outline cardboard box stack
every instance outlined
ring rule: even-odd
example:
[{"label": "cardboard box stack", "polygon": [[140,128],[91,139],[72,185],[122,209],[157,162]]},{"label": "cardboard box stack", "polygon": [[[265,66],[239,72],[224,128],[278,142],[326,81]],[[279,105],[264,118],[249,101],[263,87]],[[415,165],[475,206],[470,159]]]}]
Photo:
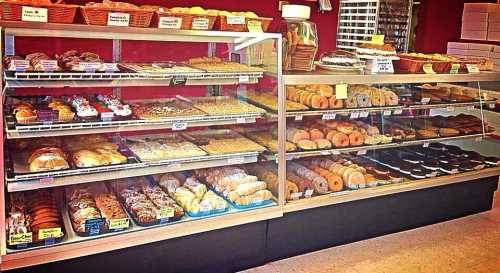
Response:
[{"label": "cardboard box stack", "polygon": [[447,49],[447,54],[456,56],[465,57],[474,57],[489,58],[492,60],[495,70],[500,70],[500,46],[493,45],[487,44],[474,43],[452,42],[448,42]]},{"label": "cardboard box stack", "polygon": [[468,40],[483,40],[500,41],[500,4],[486,3],[465,3],[462,20],[462,32],[461,39]]}]

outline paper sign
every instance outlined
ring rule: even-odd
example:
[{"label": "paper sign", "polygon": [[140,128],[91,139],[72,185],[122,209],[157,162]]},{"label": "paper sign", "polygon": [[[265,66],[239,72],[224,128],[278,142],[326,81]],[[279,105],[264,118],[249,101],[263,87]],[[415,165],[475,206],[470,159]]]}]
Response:
[{"label": "paper sign", "polygon": [[430,98],[422,98],[421,101],[422,104],[428,104],[430,102]]},{"label": "paper sign", "polygon": [[332,153],[334,155],[340,155],[341,153],[341,152],[337,150],[333,150]]},{"label": "paper sign", "polygon": [[301,115],[296,115],[295,117],[295,121],[302,121],[303,120],[303,116]]},{"label": "paper sign", "polygon": [[460,64],[452,64],[450,71],[450,74],[458,74],[459,70],[461,66]]},{"label": "paper sign", "polygon": [[394,72],[394,68],[392,60],[387,58],[378,58],[374,60],[375,64],[371,71],[374,73],[388,73],[393,74]]},{"label": "paper sign", "polygon": [[178,17],[160,17],[159,20],[158,24],[158,28],[165,29],[181,29],[182,23],[182,18]]},{"label": "paper sign", "polygon": [[447,106],[446,109],[446,111],[450,112],[454,112],[455,110],[456,109],[452,106]]},{"label": "paper sign", "polygon": [[174,208],[170,207],[165,207],[167,208],[164,208],[156,210],[156,219],[160,220],[161,219],[169,218],[174,217],[175,212]]},{"label": "paper sign", "polygon": [[27,68],[31,67],[30,66],[29,62],[26,60],[13,60],[12,63],[15,71],[18,72],[25,72]]},{"label": "paper sign", "polygon": [[43,177],[45,178],[40,178],[39,181],[39,183],[44,184],[49,184],[54,182],[54,178],[52,177]]},{"label": "paper sign", "polygon": [[293,193],[290,195],[290,199],[292,200],[296,200],[300,199],[301,196],[302,198],[303,193],[301,192],[297,192],[299,193]]},{"label": "paper sign", "polygon": [[119,71],[119,70],[116,63],[105,63],[103,64],[102,64],[104,68],[104,71],[107,72],[112,72]]},{"label": "paper sign", "polygon": [[365,118],[369,116],[369,112],[365,112],[367,111],[363,112],[360,112],[359,115],[360,118]]},{"label": "paper sign", "polygon": [[9,244],[11,245],[15,245],[31,243],[33,238],[32,237],[32,233],[30,232],[26,233],[24,233],[9,235]]},{"label": "paper sign", "polygon": [[63,234],[60,227],[56,228],[42,229],[40,229],[38,233],[38,238],[41,240],[51,238],[57,238],[62,237]]},{"label": "paper sign", "polygon": [[23,6],[22,9],[22,15],[21,19],[22,21],[35,22],[48,22],[48,12],[47,8],[39,8]]},{"label": "paper sign", "polygon": [[108,12],[108,20],[107,25],[110,26],[129,26],[130,18],[130,14],[126,13],[114,13],[110,12],[109,14]]},{"label": "paper sign", "polygon": [[320,155],[327,156],[331,154],[331,151],[320,151]]},{"label": "paper sign", "polygon": [[336,118],[336,114],[334,113],[330,113],[326,114],[323,114],[322,119],[325,120],[334,120]]},{"label": "paper sign", "polygon": [[112,120],[114,117],[114,112],[104,112],[100,114],[101,116],[101,120],[105,122],[107,122],[112,121]]},{"label": "paper sign", "polygon": [[430,142],[429,144],[429,142],[425,142],[424,144],[423,142],[423,147],[425,148],[429,147]]},{"label": "paper sign", "polygon": [[397,109],[396,110],[395,109],[393,113],[395,114],[393,115],[401,115],[403,111],[402,109]]},{"label": "paper sign", "polygon": [[241,16],[227,16],[226,18],[227,24],[239,25],[247,23],[246,22],[245,17]]},{"label": "paper sign", "polygon": [[41,60],[40,63],[42,67],[43,71],[47,71],[46,72],[57,70],[55,69],[58,68],[58,64],[56,60]]},{"label": "paper sign", "polygon": [[357,155],[366,155],[367,151],[368,150],[359,150],[357,153]]},{"label": "paper sign", "polygon": [[243,76],[239,76],[239,83],[248,83],[249,81],[250,80],[248,75],[241,75]]},{"label": "paper sign", "polygon": [[195,30],[208,30],[209,24],[209,19],[205,18],[194,18],[192,24],[192,29]]},{"label": "paper sign", "polygon": [[477,64],[466,64],[467,69],[469,73],[480,73],[480,72],[479,68]]},{"label": "paper sign", "polygon": [[383,115],[386,116],[390,116],[391,115],[391,111],[389,110],[385,110],[384,112],[383,110]]},{"label": "paper sign", "polygon": [[347,84],[337,84],[335,87],[335,95],[336,99],[347,99]]},{"label": "paper sign", "polygon": [[237,124],[245,124],[246,123],[246,119],[244,118],[237,118],[236,121]]},{"label": "paper sign", "polygon": [[173,131],[177,131],[186,130],[188,125],[187,122],[174,122],[172,125],[172,129]]},{"label": "paper sign", "polygon": [[384,45],[385,37],[385,35],[372,35],[371,39],[371,43],[373,44],[380,45]]},{"label": "paper sign", "polygon": [[99,69],[101,64],[100,63],[92,62],[81,62],[79,63],[78,64],[78,69],[81,71],[89,72],[92,73],[98,70]]},{"label": "paper sign", "polygon": [[309,198],[312,197],[312,196],[314,192],[314,190],[310,189],[308,190],[306,190],[304,196],[305,198]]},{"label": "paper sign", "polygon": [[236,157],[234,158],[229,158],[228,160],[228,164],[230,165],[241,164],[245,163],[245,161],[244,157]]},{"label": "paper sign", "polygon": [[354,112],[350,114],[350,118],[352,119],[356,119],[359,118],[360,113],[358,112]]},{"label": "paper sign", "polygon": [[110,219],[109,222],[109,229],[113,229],[111,230],[118,229],[124,229],[129,227],[129,220],[128,218],[124,218],[122,219]]},{"label": "paper sign", "polygon": [[427,63],[423,65],[423,70],[425,74],[435,74],[435,71],[433,69],[433,65],[431,63]]},{"label": "paper sign", "polygon": [[262,27],[262,23],[261,21],[250,20],[247,24],[248,31],[251,32],[262,33],[263,31]]}]

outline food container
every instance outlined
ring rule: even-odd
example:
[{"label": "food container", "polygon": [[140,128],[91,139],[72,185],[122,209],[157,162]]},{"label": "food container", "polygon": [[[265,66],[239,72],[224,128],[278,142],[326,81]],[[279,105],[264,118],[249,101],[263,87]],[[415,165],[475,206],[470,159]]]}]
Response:
[{"label": "food container", "polygon": [[217,17],[216,16],[199,14],[177,13],[161,10],[156,10],[152,22],[153,27],[169,29],[196,30],[213,30]]},{"label": "food container", "polygon": [[218,30],[225,31],[245,32],[249,31],[248,24],[260,24],[263,32],[267,31],[273,19],[269,18],[261,17],[253,18],[241,16],[233,16],[219,15],[216,27]]},{"label": "food container", "polygon": [[78,5],[55,4],[43,5],[28,5],[21,2],[6,1],[1,3],[2,13],[2,20],[11,21],[22,21],[23,7],[40,8],[47,8],[47,23],[63,23],[68,24],[73,23],[76,12]]},{"label": "food container", "polygon": [[410,57],[403,56],[399,55],[400,60],[395,60],[394,63],[395,69],[400,72],[413,73],[424,73],[423,67],[427,64],[432,64],[433,71],[437,73],[449,73],[449,69],[446,68],[450,68],[450,62],[446,61],[438,61],[424,58]]},{"label": "food container", "polygon": [[86,24],[91,25],[97,25],[104,26],[108,25],[108,19],[109,13],[124,13],[129,15],[128,27],[149,27],[153,16],[153,10],[148,9],[132,8],[118,8],[106,7],[84,6],[80,6],[81,10],[86,23]]},{"label": "food container", "polygon": [[314,70],[314,61],[318,47],[318,38],[316,25],[308,20],[310,16],[310,7],[298,5],[284,5],[282,8],[282,16],[284,20],[281,22],[280,29],[283,36],[283,67],[285,71],[310,71]]}]

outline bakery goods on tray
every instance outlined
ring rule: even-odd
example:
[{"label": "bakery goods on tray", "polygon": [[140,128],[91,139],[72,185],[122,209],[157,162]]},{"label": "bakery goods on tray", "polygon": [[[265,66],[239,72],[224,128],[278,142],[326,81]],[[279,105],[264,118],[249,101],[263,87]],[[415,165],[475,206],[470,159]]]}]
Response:
[{"label": "bakery goods on tray", "polygon": [[194,217],[226,211],[229,207],[226,201],[221,197],[217,195],[211,190],[210,190],[195,177],[188,173],[168,173],[160,176],[156,176],[156,180],[160,187],[170,195],[190,216]]},{"label": "bakery goods on tray", "polygon": [[102,135],[83,135],[79,136],[71,136],[64,139],[64,146],[72,155],[72,160],[76,167],[92,167],[110,165],[127,163],[127,157],[120,153],[118,145],[109,141],[107,138]]},{"label": "bakery goods on tray", "polygon": [[[261,105],[266,108],[278,112],[278,99],[277,92],[269,92],[261,91],[263,92],[255,91],[246,91],[245,95],[247,99],[256,104]],[[298,102],[295,102],[287,99],[285,102],[287,111],[296,111],[307,110],[310,108]]]},{"label": "bakery goods on tray", "polygon": [[[244,135],[248,138],[265,147],[270,151],[274,153],[277,153],[279,149],[278,142],[278,130],[275,124],[260,124],[253,126],[246,126],[232,127],[234,131],[235,131]],[[285,148],[287,152],[291,152],[297,149],[296,145],[292,142],[286,141]]]},{"label": "bakery goods on tray", "polygon": [[76,95],[71,98],[71,105],[76,109],[76,113],[79,118],[86,119],[93,119],[98,117],[99,113],[95,108],[96,107],[92,106],[87,98],[83,96],[78,96]]},{"label": "bakery goods on tray", "polygon": [[14,173],[26,173],[43,172],[63,170],[70,168],[69,157],[63,147],[61,138],[37,138],[35,139],[22,139],[14,141],[11,146],[12,156],[14,163]]},{"label": "bakery goods on tray", "polygon": [[261,203],[272,199],[272,193],[267,188],[267,182],[259,181],[257,176],[248,175],[244,169],[237,167],[230,166],[229,167],[202,169],[194,171],[195,176],[200,180],[235,204],[239,206],[260,205]]},{"label": "bakery goods on tray", "polygon": [[62,97],[56,97],[48,96],[46,97],[34,97],[18,99],[14,99],[12,109],[12,113],[18,124],[30,124],[38,122],[68,122],[73,121],[75,114],[72,110],[70,105],[66,103]]},{"label": "bakery goods on tray", "polygon": [[[287,165],[287,178],[289,173],[296,175],[300,179],[306,181],[302,181],[301,185],[296,185],[299,187],[299,191],[313,190],[313,193],[323,194],[329,191],[328,184],[327,180],[323,177],[304,166],[295,162],[289,162]],[[302,185],[307,183],[307,189]],[[293,176],[288,179],[292,178],[293,180]]]},{"label": "bakery goods on tray", "polygon": [[184,102],[174,99],[168,99],[164,100],[152,102],[136,102],[132,103],[132,110],[135,116],[140,119],[151,120],[169,118],[187,116],[203,116],[207,114],[198,109],[194,108],[188,103]]},{"label": "bakery goods on tray", "polygon": [[337,50],[337,51],[323,53],[320,58],[318,65],[322,68],[336,68],[347,69],[345,68],[355,69],[359,70],[365,67],[364,63],[358,58],[356,54],[348,51]]},{"label": "bakery goods on tray", "polygon": [[17,123],[22,124],[29,124],[35,122],[37,119],[37,112],[35,108],[32,104],[25,102],[18,102],[20,103],[16,103],[13,107],[12,113],[16,119]]},{"label": "bakery goods on tray", "polygon": [[111,72],[118,71],[117,67],[106,66],[101,58],[98,54],[91,52],[80,52],[76,50],[69,50],[60,54],[61,55],[56,54],[56,58],[63,69],[67,71],[80,72]]},{"label": "bakery goods on tray", "polygon": [[21,192],[11,193],[8,197],[6,225],[7,239],[8,244],[11,245],[9,236],[27,233],[31,232],[31,243],[38,243],[44,240],[44,235],[40,236],[41,231],[50,229],[54,229],[59,232],[52,232],[49,238],[57,239],[62,238],[65,233],[64,226],[62,221],[61,214],[56,198],[57,191],[52,189],[48,190],[47,189],[28,192]]},{"label": "bakery goods on tray", "polygon": [[182,134],[189,140],[211,155],[218,155],[235,153],[256,152],[262,152],[266,150],[264,147],[233,131],[229,130],[207,130],[203,131],[195,131]]},{"label": "bakery goods on tray", "polygon": [[265,109],[262,109],[250,104],[231,97],[222,96],[220,97],[211,97],[189,98],[192,102],[194,107],[210,115],[230,115],[245,114],[249,114],[253,113],[260,114],[266,113]]},{"label": "bakery goods on tray", "polygon": [[160,74],[167,74],[171,73],[175,74],[184,73],[198,73],[202,72],[201,70],[184,65],[178,63],[170,62],[162,62],[160,63],[120,63],[120,67],[123,69],[132,71],[137,73]]},{"label": "bakery goods on tray", "polygon": [[[27,72],[31,72],[35,71],[40,72],[58,72],[62,70],[57,61],[53,59],[46,54],[41,52],[34,52],[36,53],[27,54],[25,58],[18,56],[3,57],[3,61],[6,68],[10,71]],[[17,63],[14,60],[23,60],[27,61],[27,65],[23,65],[16,68]]]},{"label": "bakery goods on tray", "polygon": [[[279,181],[277,173],[278,167],[276,164],[270,163],[257,163],[253,164],[247,164],[242,166],[248,174],[252,175],[257,176],[259,180],[267,183],[267,189],[269,189],[274,196],[278,196],[279,190]],[[292,199],[292,194],[295,194],[299,192],[298,186],[292,182],[287,180],[285,188],[285,197],[288,201]]]},{"label": "bakery goods on tray", "polygon": [[194,157],[205,156],[207,153],[181,136],[176,134],[164,134],[162,135],[141,136],[135,137],[130,137],[126,139],[128,147],[140,160],[145,162],[150,161],[154,161]]},{"label": "bakery goods on tray", "polygon": [[192,67],[203,70],[209,72],[233,73],[244,72],[264,72],[264,69],[257,67],[247,65],[234,62],[224,61],[217,57],[200,57],[196,58],[188,59],[187,64]]},{"label": "bakery goods on tray", "polygon": [[396,50],[394,46],[390,44],[385,44],[381,45],[372,43],[362,43],[357,46],[356,51],[356,52],[361,59],[367,59],[381,57],[393,57],[397,54]]}]

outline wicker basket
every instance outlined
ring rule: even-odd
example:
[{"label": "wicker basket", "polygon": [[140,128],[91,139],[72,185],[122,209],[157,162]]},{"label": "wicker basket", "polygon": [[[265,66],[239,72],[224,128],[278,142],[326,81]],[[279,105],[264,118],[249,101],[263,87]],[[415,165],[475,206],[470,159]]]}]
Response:
[{"label": "wicker basket", "polygon": [[2,20],[11,21],[22,21],[22,10],[23,6],[27,6],[37,8],[47,8],[47,17],[49,23],[64,23],[68,24],[73,23],[74,18],[78,7],[77,5],[55,4],[49,5],[41,5],[37,6],[31,5],[24,5],[20,3],[2,2],[1,4],[2,16]]},{"label": "wicker basket", "polygon": [[83,16],[87,25],[95,25],[106,26],[108,22],[108,14],[113,12],[130,14],[129,25],[131,27],[149,27],[153,16],[154,10],[138,9],[114,8],[109,8],[86,6],[82,6],[81,8]]},{"label": "wicker basket", "polygon": [[423,66],[426,64],[432,64],[434,72],[439,73],[449,73],[450,62],[446,61],[438,61],[422,58],[417,58],[413,57],[411,58],[403,56],[399,56],[400,60],[394,61],[394,65],[396,70],[400,72],[413,73],[424,73]]},{"label": "wicker basket", "polygon": [[169,17],[182,18],[182,21],[180,29],[185,30],[193,30],[193,22],[194,22],[199,19],[204,19],[208,20],[207,28],[202,30],[212,30],[214,26],[216,20],[216,16],[202,15],[189,14],[179,13],[164,12],[156,11],[154,16],[152,20],[152,27],[158,27],[158,24],[160,20],[160,17]]},{"label": "wicker basket", "polygon": [[248,32],[248,28],[247,26],[249,21],[260,21],[261,23],[262,29],[265,33],[268,30],[271,23],[273,19],[271,18],[265,18],[261,17],[257,18],[245,18],[245,24],[228,24],[227,20],[227,16],[218,16],[218,20],[217,29],[223,31]]}]

